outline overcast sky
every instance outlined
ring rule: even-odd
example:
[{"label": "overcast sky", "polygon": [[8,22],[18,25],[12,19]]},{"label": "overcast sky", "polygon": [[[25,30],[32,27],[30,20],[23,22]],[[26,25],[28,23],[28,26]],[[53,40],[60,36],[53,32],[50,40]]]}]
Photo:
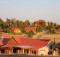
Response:
[{"label": "overcast sky", "polygon": [[50,21],[55,22],[58,24],[60,24],[60,0],[0,0],[0,17],[4,20],[6,20],[6,18],[16,18],[24,21],[28,19],[29,20],[32,22],[37,20],[42,19],[46,21]]}]

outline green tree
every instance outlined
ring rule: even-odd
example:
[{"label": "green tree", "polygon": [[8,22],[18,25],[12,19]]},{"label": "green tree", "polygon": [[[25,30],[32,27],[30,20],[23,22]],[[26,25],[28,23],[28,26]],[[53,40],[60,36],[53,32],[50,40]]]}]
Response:
[{"label": "green tree", "polygon": [[26,20],[24,23],[25,27],[30,26],[30,24],[29,20]]},{"label": "green tree", "polygon": [[48,32],[50,33],[56,33],[54,32],[55,30],[55,24],[52,22],[48,22],[48,26],[45,28],[50,31]]},{"label": "green tree", "polygon": [[0,28],[0,32],[3,32],[3,30],[1,26]]},{"label": "green tree", "polygon": [[39,24],[36,28],[36,32],[38,32],[42,31],[42,26],[40,25]]},{"label": "green tree", "polygon": [[4,22],[0,17],[0,25],[3,29],[4,27],[3,26]]},{"label": "green tree", "polygon": [[34,33],[31,29],[29,32],[27,32],[28,37],[33,37]]}]

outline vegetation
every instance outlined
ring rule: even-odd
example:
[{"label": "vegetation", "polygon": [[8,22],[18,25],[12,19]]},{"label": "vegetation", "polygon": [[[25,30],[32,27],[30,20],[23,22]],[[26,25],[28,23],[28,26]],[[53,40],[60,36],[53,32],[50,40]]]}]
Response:
[{"label": "vegetation", "polygon": [[31,30],[27,32],[26,32],[25,28],[29,26],[33,26],[36,27],[35,33],[36,31],[37,33],[43,31],[44,30],[48,30],[49,35],[51,33],[55,34],[53,33],[57,33],[54,31],[58,30],[59,32],[60,28],[60,25],[58,25],[55,23],[51,22],[47,22],[48,24],[46,27],[46,21],[42,20],[41,20],[34,22],[31,24],[29,20],[27,20],[24,22],[19,20],[13,19],[15,18],[9,19],[7,17],[6,21],[3,21],[0,17],[0,34],[2,32],[7,33],[11,33],[13,32],[9,30],[11,30],[11,28],[16,27],[20,28],[23,34],[24,33],[28,35],[28,37],[31,37],[35,34],[33,30]]},{"label": "vegetation", "polygon": [[34,33],[31,29],[29,32],[27,32],[28,37],[33,37]]}]

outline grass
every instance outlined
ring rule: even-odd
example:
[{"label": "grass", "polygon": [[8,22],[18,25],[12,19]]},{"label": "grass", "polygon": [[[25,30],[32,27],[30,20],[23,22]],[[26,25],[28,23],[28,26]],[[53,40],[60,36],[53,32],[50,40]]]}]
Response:
[{"label": "grass", "polygon": [[[44,34],[40,37],[38,38],[43,39],[49,39],[53,41],[54,41],[54,37],[55,38],[55,42],[58,43],[60,43],[60,34]],[[35,38],[36,38],[37,35],[42,34],[42,32],[38,33],[37,34],[32,37]]]},{"label": "grass", "polygon": [[55,38],[55,42],[58,43],[60,42],[60,34],[48,34],[41,36],[41,39],[49,39],[53,41],[54,41],[54,37]]}]

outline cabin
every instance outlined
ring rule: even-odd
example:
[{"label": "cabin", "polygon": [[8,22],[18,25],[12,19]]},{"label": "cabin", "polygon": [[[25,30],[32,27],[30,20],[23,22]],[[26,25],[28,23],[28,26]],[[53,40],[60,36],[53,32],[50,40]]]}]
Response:
[{"label": "cabin", "polygon": [[8,34],[3,33],[1,34],[0,35],[0,54],[3,54],[5,50],[5,49],[1,47],[7,44],[6,43],[9,41],[10,37]]},{"label": "cabin", "polygon": [[22,33],[21,29],[17,27],[13,27],[12,29],[11,27],[11,32],[18,33],[16,34]]},{"label": "cabin", "polygon": [[25,28],[25,31],[28,32],[32,30],[35,34],[36,32],[36,27],[34,26],[29,26]]},{"label": "cabin", "polygon": [[9,38],[11,37],[7,34],[5,33],[1,33],[3,34],[0,34],[0,38]]},{"label": "cabin", "polygon": [[50,45],[53,43],[49,40],[43,39],[45,40],[39,39],[34,39],[21,36],[13,36],[13,37],[8,39],[8,40],[3,41],[4,40],[0,40],[3,42],[0,43],[1,44],[0,47],[1,45],[0,50],[0,54],[21,54],[34,55],[48,55],[50,50],[51,50],[50,47]]}]

